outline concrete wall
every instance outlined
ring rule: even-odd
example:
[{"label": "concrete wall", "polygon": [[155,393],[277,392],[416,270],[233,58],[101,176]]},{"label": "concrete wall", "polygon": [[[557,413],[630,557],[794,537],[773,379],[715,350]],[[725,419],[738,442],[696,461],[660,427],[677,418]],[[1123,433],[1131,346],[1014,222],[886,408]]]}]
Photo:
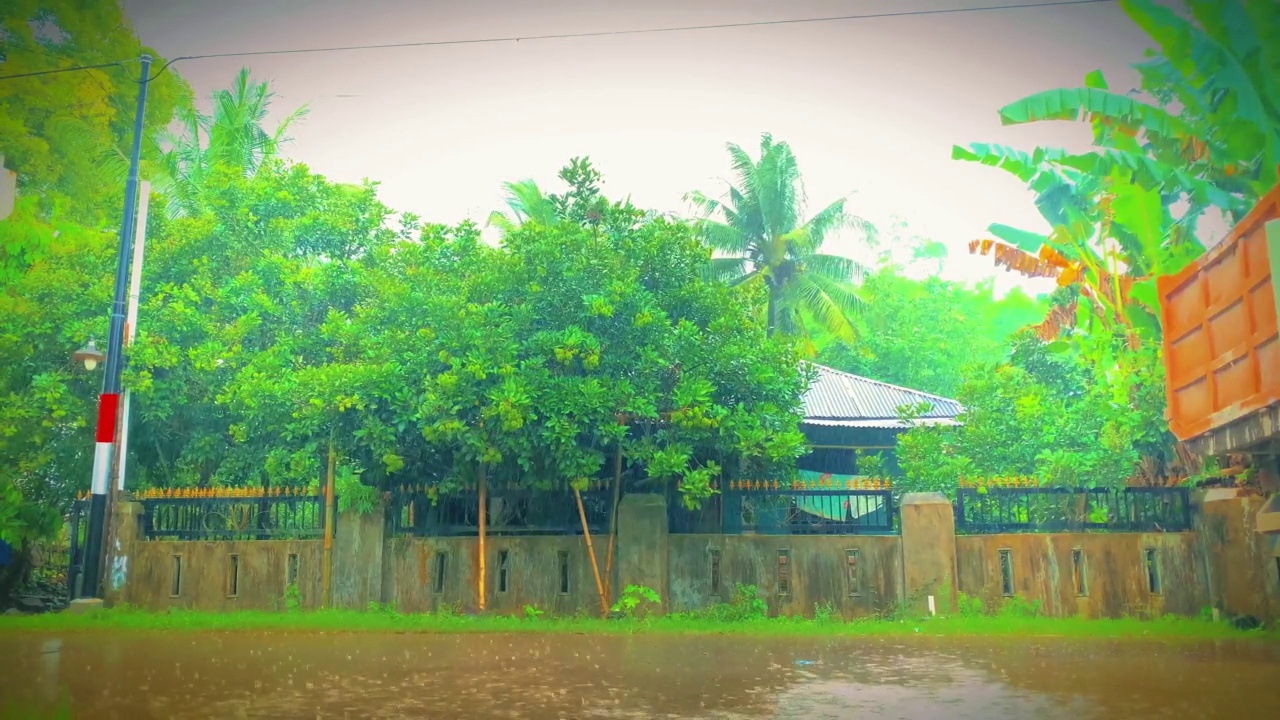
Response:
[{"label": "concrete wall", "polygon": [[1207,603],[1231,615],[1250,615],[1266,621],[1280,621],[1280,535],[1256,533],[1256,517],[1266,499],[1256,495],[1245,495],[1234,489],[1208,490],[1200,500],[1196,520],[1199,550],[1206,573]]},{"label": "concrete wall", "polygon": [[[901,596],[902,564],[901,539],[895,536],[795,536],[671,535],[668,539],[669,611],[684,612],[731,600],[737,584],[757,586],[773,614],[813,616],[816,604],[829,602],[837,613],[848,618],[867,616],[890,610]],[[788,551],[789,587],[785,595],[779,592],[779,551]],[[713,550],[719,553],[719,594],[713,594]],[[857,552],[854,568],[849,567],[849,550]]]},{"label": "concrete wall", "polygon": [[[487,612],[521,614],[527,604],[551,614],[570,615],[582,612],[600,615],[600,601],[583,540],[579,537],[491,537],[486,539],[487,591]],[[388,540],[383,556],[381,601],[393,604],[402,612],[433,612],[445,607],[464,612],[474,611],[477,606],[478,582],[478,540],[474,538],[407,538]],[[568,593],[561,592],[560,555],[563,551],[568,557]],[[507,591],[500,589],[499,562],[503,550],[507,553]],[[439,559],[445,557],[443,585],[435,585]],[[599,563],[605,565],[604,547],[601,543]]]},{"label": "concrete wall", "polygon": [[[1164,613],[1194,615],[1209,604],[1203,564],[1197,560],[1195,533],[1097,533],[1065,534],[1013,534],[962,536],[955,538],[959,592],[981,599],[991,608],[1004,601],[1000,551],[1008,550],[1014,594],[1029,601],[1039,601],[1044,613],[1055,616],[1081,615],[1087,617],[1149,616]],[[1157,592],[1150,592],[1146,560],[1147,549],[1156,551],[1159,584]],[[1079,551],[1083,570],[1083,595],[1076,588],[1074,551]]]},{"label": "concrete wall", "polygon": [[[204,542],[199,541],[179,542],[141,541],[134,543],[129,553],[129,575],[122,601],[132,605],[154,610],[178,608],[224,611],[247,609],[284,609],[289,555],[297,555],[297,582],[302,608],[320,607],[321,592],[322,542],[315,540],[281,541]],[[173,595],[175,557],[181,558],[181,574],[179,592]],[[235,596],[231,595],[232,555],[238,557],[238,573]]]},{"label": "concrete wall", "polygon": [[[1280,621],[1280,536],[1256,533],[1253,521],[1264,500],[1230,491],[1211,491],[1198,500],[1194,533],[1105,533],[956,536],[949,504],[929,495],[903,498],[900,536],[669,535],[661,496],[627,495],[620,509],[613,573],[605,574],[608,536],[594,538],[603,583],[614,588],[612,598],[629,583],[657,589],[668,611],[683,612],[731,600],[737,584],[756,585],[773,614],[812,615],[816,605],[829,603],[838,614],[851,618],[884,612],[905,601],[923,609],[926,594],[942,603],[957,590],[998,605],[1003,598],[1000,550],[1009,550],[1014,596],[1040,602],[1046,614],[1109,617],[1163,613],[1194,615],[1208,607],[1269,622]],[[321,606],[321,541],[151,542],[122,531],[123,586],[109,593],[108,601],[158,609],[177,607],[215,610],[283,608],[289,555],[298,556],[298,583],[303,608]],[[372,602],[393,604],[403,612],[477,609],[478,541],[474,538],[385,538],[381,517],[344,517],[334,546],[333,601],[336,607],[363,608]],[[553,615],[600,614],[600,602],[585,543],[581,536],[492,537],[487,540],[487,612],[521,614],[527,604]],[[1160,591],[1148,588],[1146,550],[1157,552]],[[1073,556],[1078,551],[1084,562],[1085,593],[1077,593]],[[182,557],[182,585],[176,597],[171,594],[174,555]],[[137,523],[137,507],[124,503],[117,512],[116,523]],[[231,555],[239,556],[238,587],[234,597],[229,593]],[[561,553],[566,559],[567,592],[561,589]],[[440,556],[447,558],[437,585]],[[713,572],[718,572],[718,595],[713,588]]]}]

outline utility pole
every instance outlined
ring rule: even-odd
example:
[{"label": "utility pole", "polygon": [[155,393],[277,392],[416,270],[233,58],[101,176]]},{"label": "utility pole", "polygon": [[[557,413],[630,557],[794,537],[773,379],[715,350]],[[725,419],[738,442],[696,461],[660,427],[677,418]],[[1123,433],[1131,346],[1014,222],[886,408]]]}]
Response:
[{"label": "utility pole", "polygon": [[112,465],[112,451],[115,443],[123,365],[123,341],[134,215],[138,191],[139,162],[150,67],[152,58],[145,53],[140,59],[141,67],[129,172],[125,188],[124,209],[121,225],[113,304],[111,314],[103,389],[100,395],[90,501],[89,525],[87,530],[82,591],[84,598],[101,598],[107,501]]}]

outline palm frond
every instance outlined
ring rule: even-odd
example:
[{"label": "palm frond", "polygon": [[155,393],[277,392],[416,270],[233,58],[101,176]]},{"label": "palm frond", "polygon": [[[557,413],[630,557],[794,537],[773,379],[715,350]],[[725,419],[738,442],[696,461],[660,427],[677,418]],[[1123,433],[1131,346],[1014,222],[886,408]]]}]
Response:
[{"label": "palm frond", "polygon": [[[821,327],[840,340],[851,343],[856,340],[856,330],[849,316],[856,314],[854,307],[860,307],[861,302],[850,288],[841,288],[838,284],[816,275],[803,275],[795,278],[785,295],[784,311],[797,318],[802,314],[809,315]],[[797,334],[796,330],[790,330],[791,334]],[[798,325],[803,328],[803,322]]]},{"label": "palm frond", "polygon": [[704,242],[714,250],[741,257],[745,257],[750,254],[750,239],[737,228],[731,225],[705,219],[695,222],[695,228]]},{"label": "palm frond", "polygon": [[729,283],[735,285],[745,280],[750,274],[747,268],[747,261],[740,257],[712,257],[708,263],[708,277],[715,281]]},{"label": "palm frond", "polygon": [[820,253],[816,253],[805,259],[806,270],[837,283],[856,283],[861,282],[868,270],[855,260],[842,256]]}]

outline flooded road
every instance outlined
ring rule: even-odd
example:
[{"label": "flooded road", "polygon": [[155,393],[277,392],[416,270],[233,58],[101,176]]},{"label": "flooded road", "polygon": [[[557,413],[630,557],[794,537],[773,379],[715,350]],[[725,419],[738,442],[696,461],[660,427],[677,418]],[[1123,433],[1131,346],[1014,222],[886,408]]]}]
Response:
[{"label": "flooded road", "polygon": [[1140,641],[945,638],[804,640],[727,637],[528,635],[78,633],[63,636],[0,634],[0,708],[50,708],[69,694],[74,720],[273,718],[429,718],[433,720],[550,718],[795,719],[855,718],[940,720],[1069,719],[1280,719],[1280,646],[1260,643],[1164,644]]}]

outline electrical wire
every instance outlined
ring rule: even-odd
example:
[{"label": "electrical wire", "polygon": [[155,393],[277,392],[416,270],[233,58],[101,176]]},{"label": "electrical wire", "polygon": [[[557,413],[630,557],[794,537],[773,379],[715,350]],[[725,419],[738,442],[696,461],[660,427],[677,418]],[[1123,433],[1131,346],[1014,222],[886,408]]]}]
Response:
[{"label": "electrical wire", "polygon": [[[834,16],[647,28],[533,35],[378,44],[216,53],[175,57],[164,63],[157,72],[142,82],[149,82],[158,78],[171,66],[180,61],[192,60],[388,49],[484,44],[664,33],[831,22],[964,13],[1112,3],[1118,0],[1052,0],[1048,2],[1038,2],[985,6],[871,13]],[[0,76],[0,80],[90,69],[119,64],[126,61],[104,65],[85,66],[7,76]]]},{"label": "electrical wire", "polygon": [[0,76],[0,80],[6,80],[32,77],[64,73],[69,72],[90,70],[121,66],[130,62],[137,62],[137,59],[130,59],[98,64],[78,66],[31,72],[12,75]]}]

